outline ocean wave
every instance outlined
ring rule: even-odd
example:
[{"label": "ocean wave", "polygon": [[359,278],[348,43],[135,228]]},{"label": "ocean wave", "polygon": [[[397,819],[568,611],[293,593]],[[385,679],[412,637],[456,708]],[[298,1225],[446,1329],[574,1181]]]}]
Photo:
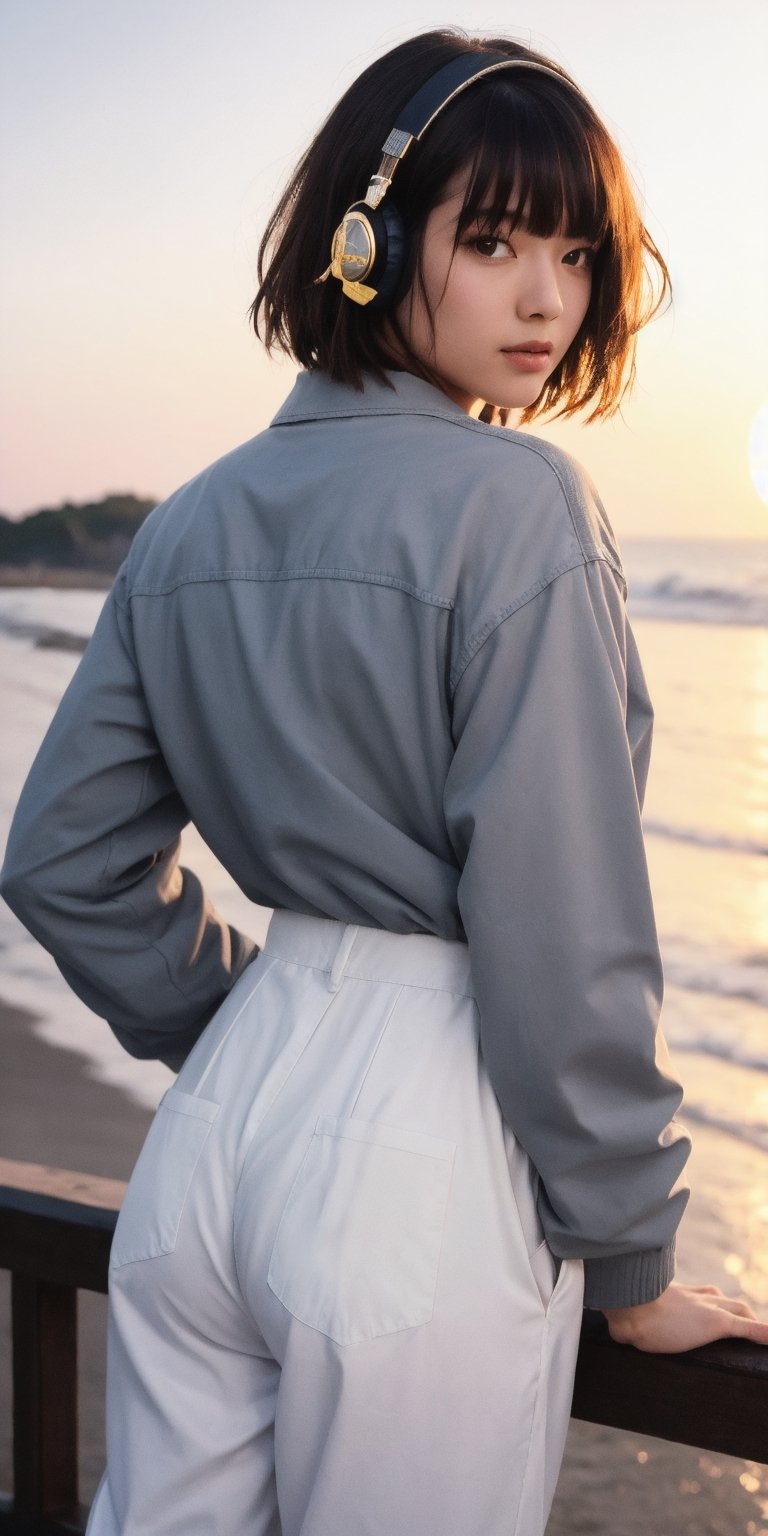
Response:
[{"label": "ocean wave", "polygon": [[698,1034],[678,1034],[674,1027],[666,1029],[668,1042],[675,1052],[685,1054],[695,1054],[709,1057],[758,1072],[768,1073],[768,1048],[755,1050],[737,1040],[716,1035],[709,1031]]},{"label": "ocean wave", "polygon": [[32,621],[16,619],[6,614],[0,614],[0,634],[15,640],[31,640],[35,648],[61,650],[79,653],[83,652],[87,646],[89,637],[70,630]]},{"label": "ocean wave", "polygon": [[630,580],[629,601],[633,617],[697,623],[752,627],[768,626],[768,591],[759,587],[697,583],[676,572],[670,572],[650,581]]},{"label": "ocean wave", "polygon": [[[670,959],[667,952],[664,962],[665,994],[662,1018],[665,1035],[671,1050],[708,1063],[708,1085],[703,1097],[708,1104],[715,1089],[752,1077],[765,1103],[768,1068],[768,972],[764,955],[759,963],[750,963],[749,957],[702,956],[690,955],[682,961],[679,955]],[[735,1090],[736,1116],[740,1116],[745,1102],[741,1087]]]},{"label": "ocean wave", "polygon": [[670,955],[668,948],[663,945],[666,983],[682,992],[710,996],[715,1002],[730,1001],[746,1003],[768,1011],[768,965],[765,956],[722,956],[714,953],[710,959],[686,960]]},{"label": "ocean wave", "polygon": [[684,1102],[679,1112],[680,1121],[684,1126],[688,1120],[723,1132],[760,1149],[768,1154],[768,1124],[762,1121],[744,1122],[732,1119],[726,1114],[719,1114],[698,1104]]},{"label": "ocean wave", "polygon": [[645,834],[652,836],[712,849],[717,849],[762,856],[768,856],[768,843],[759,840],[698,828],[687,828],[655,821],[644,821],[643,825]]},{"label": "ocean wave", "polygon": [[43,649],[77,652],[84,650],[103,607],[106,595],[103,590],[20,588],[0,588],[0,636],[14,644]]}]

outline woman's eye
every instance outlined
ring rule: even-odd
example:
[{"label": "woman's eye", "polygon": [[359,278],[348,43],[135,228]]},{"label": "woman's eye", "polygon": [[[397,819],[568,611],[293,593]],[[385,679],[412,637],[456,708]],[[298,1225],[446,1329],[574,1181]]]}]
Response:
[{"label": "woman's eye", "polygon": [[508,253],[509,248],[507,242],[496,236],[488,235],[474,237],[471,242],[472,247],[482,256],[499,259]]},{"label": "woman's eye", "polygon": [[591,247],[580,247],[568,252],[563,259],[564,263],[575,267],[590,268],[594,260],[595,252]]}]

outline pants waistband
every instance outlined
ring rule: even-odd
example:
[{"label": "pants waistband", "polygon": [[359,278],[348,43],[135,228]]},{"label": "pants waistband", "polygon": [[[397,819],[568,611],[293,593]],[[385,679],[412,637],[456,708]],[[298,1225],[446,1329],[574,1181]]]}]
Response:
[{"label": "pants waistband", "polygon": [[264,956],[310,967],[327,973],[329,990],[336,991],[344,976],[373,981],[391,982],[474,996],[467,943],[424,934],[398,934],[387,930],[343,923],[332,919],[315,917],[284,910],[276,910],[271,920],[264,949]]}]

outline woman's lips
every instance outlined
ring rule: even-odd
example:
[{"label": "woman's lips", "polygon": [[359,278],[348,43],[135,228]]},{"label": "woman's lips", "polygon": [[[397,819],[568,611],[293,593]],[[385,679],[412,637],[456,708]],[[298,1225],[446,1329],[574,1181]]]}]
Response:
[{"label": "woman's lips", "polygon": [[503,354],[517,367],[524,371],[546,371],[550,368],[552,347],[549,345],[545,347],[502,349]]}]

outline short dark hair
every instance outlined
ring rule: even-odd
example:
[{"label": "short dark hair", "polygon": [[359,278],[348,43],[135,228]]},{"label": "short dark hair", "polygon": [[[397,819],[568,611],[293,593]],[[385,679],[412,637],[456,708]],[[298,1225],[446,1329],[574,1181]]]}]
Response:
[{"label": "short dark hair", "polygon": [[[622,155],[592,107],[560,65],[507,38],[476,39],[453,29],[419,34],[378,59],[347,90],[305,153],[268,224],[258,254],[258,291],[250,310],[254,329],[269,350],[278,347],[306,368],[326,370],[332,378],[362,389],[364,371],[386,382],[386,369],[405,365],[420,376],[433,377],[414,356],[394,314],[394,305],[417,283],[429,313],[421,266],[424,225],[454,176],[470,172],[455,243],[482,213],[483,228],[510,227],[508,207],[514,187],[518,219],[535,235],[567,234],[597,245],[590,303],[578,334],[535,402],[522,413],[524,423],[547,410],[564,417],[590,405],[589,421],[614,414],[635,374],[635,335],[672,293],[667,268],[641,218]],[[435,71],[459,55],[479,50],[544,64],[562,78],[520,69],[485,77],[455,97],[401,162],[390,194],[404,218],[409,244],[402,284],[385,312],[370,312],[345,298],[337,281],[315,282],[329,260],[333,234],[348,206],[363,197],[386,137],[404,104]],[[400,361],[394,362],[390,336],[396,340]]]}]

